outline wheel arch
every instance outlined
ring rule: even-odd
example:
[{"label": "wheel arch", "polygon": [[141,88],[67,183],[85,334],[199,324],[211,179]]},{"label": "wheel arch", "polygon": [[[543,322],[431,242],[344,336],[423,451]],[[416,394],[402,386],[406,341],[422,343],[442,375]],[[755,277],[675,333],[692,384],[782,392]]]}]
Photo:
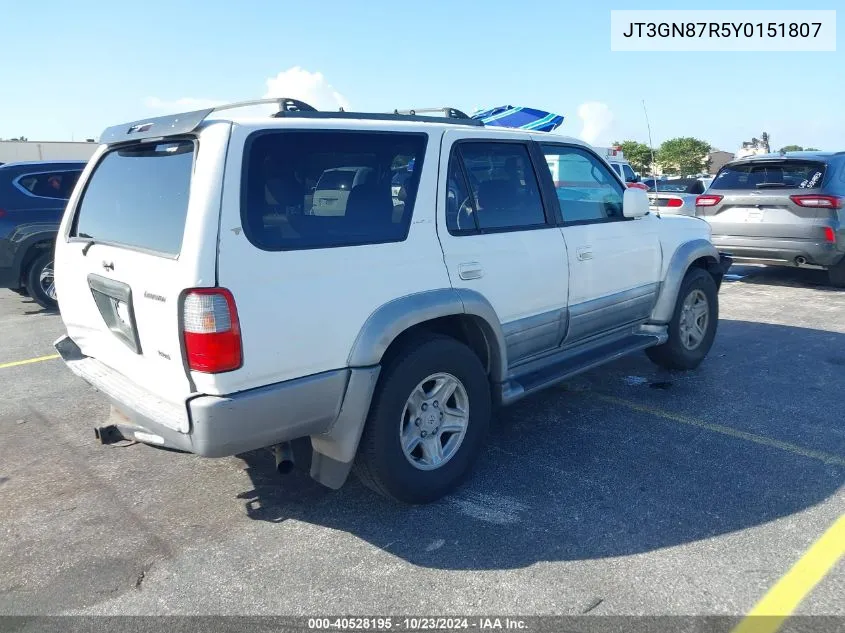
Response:
[{"label": "wheel arch", "polygon": [[23,283],[30,265],[44,252],[54,247],[56,236],[56,231],[44,232],[28,236],[22,241],[18,243],[13,262],[13,270],[15,270],[19,283]]},{"label": "wheel arch", "polygon": [[664,324],[671,320],[682,282],[689,269],[693,267],[699,267],[718,277],[716,281],[718,285],[721,281],[721,274],[718,269],[720,259],[718,251],[710,241],[703,239],[696,239],[682,243],[673,253],[654,308],[651,315],[650,322]]},{"label": "wheel arch", "polygon": [[363,326],[348,357],[348,366],[353,367],[365,367],[379,364],[397,348],[410,338],[426,332],[446,334],[464,342],[480,357],[486,368],[492,382],[499,383],[505,379],[507,368],[505,340],[497,314],[487,299],[479,293],[468,289],[443,288],[409,295],[395,299],[381,306],[372,313]]}]

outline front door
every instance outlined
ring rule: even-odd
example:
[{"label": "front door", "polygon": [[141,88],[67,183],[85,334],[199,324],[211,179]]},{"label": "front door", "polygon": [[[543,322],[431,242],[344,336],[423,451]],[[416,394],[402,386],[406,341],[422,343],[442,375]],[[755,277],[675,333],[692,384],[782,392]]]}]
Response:
[{"label": "front door", "polygon": [[542,142],[541,147],[559,202],[562,221],[561,231],[567,243],[570,285],[570,322],[567,344],[647,319],[655,303],[659,286],[662,257],[658,229],[659,218],[651,215],[636,219],[624,218],[622,211],[624,186],[601,159],[591,151],[581,146]]},{"label": "front door", "polygon": [[476,140],[459,129],[443,134],[440,183],[445,183],[438,198],[438,231],[451,283],[455,287],[477,291],[491,303],[501,322],[507,345],[508,360],[510,365],[557,348],[565,333],[568,286],[566,246],[551,209],[546,208],[538,181],[535,162],[529,149],[530,137],[493,131],[482,141]]}]

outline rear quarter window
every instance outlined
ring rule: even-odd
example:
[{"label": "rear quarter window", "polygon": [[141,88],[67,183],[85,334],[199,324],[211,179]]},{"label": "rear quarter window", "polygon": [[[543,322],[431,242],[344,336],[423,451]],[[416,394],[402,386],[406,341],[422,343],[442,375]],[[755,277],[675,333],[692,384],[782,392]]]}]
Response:
[{"label": "rear quarter window", "polygon": [[147,143],[111,150],[102,157],[85,186],[82,198],[78,205],[71,237],[131,247],[174,256],[180,253],[185,227],[196,143],[192,139],[166,142]]},{"label": "rear quarter window", "polygon": [[56,171],[24,174],[15,179],[15,184],[20,191],[28,196],[58,200],[67,200],[70,196],[82,170],[58,170]]},{"label": "rear quarter window", "polygon": [[[263,250],[273,251],[336,247],[401,241],[406,239],[413,211],[428,137],[424,133],[363,132],[322,130],[295,131],[258,132],[247,140],[242,181],[241,215],[245,234],[252,244]],[[403,173],[404,177],[397,183],[396,173]]]}]

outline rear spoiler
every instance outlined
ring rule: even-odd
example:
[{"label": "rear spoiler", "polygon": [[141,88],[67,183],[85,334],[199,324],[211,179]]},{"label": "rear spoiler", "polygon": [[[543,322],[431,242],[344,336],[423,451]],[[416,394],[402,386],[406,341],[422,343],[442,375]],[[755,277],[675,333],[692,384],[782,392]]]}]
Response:
[{"label": "rear spoiler", "polygon": [[313,112],[317,110],[304,102],[288,98],[271,98],[229,104],[188,112],[151,118],[118,125],[107,128],[100,136],[100,144],[120,143],[192,133],[212,113],[216,111],[260,105],[275,104],[279,105],[279,112]]}]

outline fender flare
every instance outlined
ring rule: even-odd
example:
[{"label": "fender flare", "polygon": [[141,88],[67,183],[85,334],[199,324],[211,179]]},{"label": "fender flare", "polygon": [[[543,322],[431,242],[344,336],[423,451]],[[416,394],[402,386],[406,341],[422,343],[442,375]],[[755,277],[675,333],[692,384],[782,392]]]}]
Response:
[{"label": "fender flare", "polygon": [[503,382],[507,374],[507,363],[505,341],[498,316],[489,301],[478,292],[467,289],[443,288],[408,295],[393,300],[377,308],[368,318],[361,329],[353,345],[348,358],[348,367],[367,367],[379,364],[390,344],[407,329],[427,321],[448,316],[464,315],[474,317],[484,334],[490,354],[490,378],[497,383]]},{"label": "fender flare", "polygon": [[24,273],[23,266],[26,257],[32,248],[41,243],[49,243],[52,247],[55,243],[58,231],[58,224],[53,228],[41,227],[35,232],[29,233],[20,240],[15,240],[15,236],[11,236],[11,243],[13,244],[14,252],[12,263],[12,269],[18,278],[22,277]]},{"label": "fender flare", "polygon": [[695,239],[680,244],[672,256],[655,305],[651,315],[650,322],[664,324],[670,321],[674,312],[677,299],[681,284],[691,264],[698,259],[706,258],[716,265],[720,260],[719,253],[715,247],[710,241],[703,239]]}]

